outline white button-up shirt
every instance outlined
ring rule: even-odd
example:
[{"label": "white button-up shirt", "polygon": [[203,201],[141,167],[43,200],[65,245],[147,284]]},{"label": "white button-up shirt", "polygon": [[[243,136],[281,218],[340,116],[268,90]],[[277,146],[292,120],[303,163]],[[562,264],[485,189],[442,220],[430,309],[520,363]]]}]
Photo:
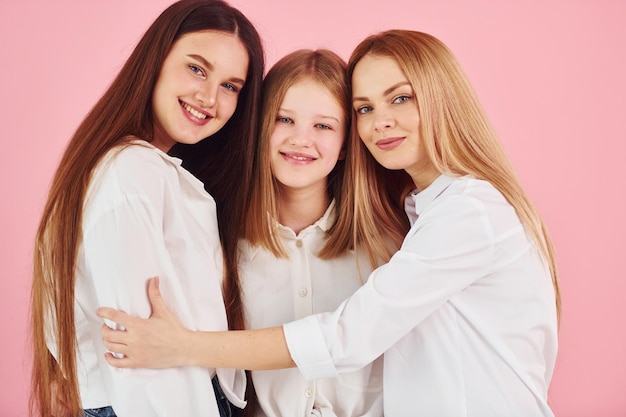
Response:
[{"label": "white button-up shirt", "polygon": [[456,178],[441,175],[432,185],[408,199],[407,210],[412,226],[401,248],[388,263],[373,272],[364,286],[333,312],[311,317],[285,325],[284,330],[292,357],[307,379],[329,377],[359,368],[384,352],[384,404],[386,417],[414,416],[451,417],[536,417],[553,415],[547,404],[547,393],[557,351],[557,329],[554,292],[548,267],[522,226],[513,208],[491,184],[468,177]]},{"label": "white button-up shirt", "polygon": [[[104,360],[105,348],[99,333],[103,320],[96,316],[96,309],[101,306],[113,307],[139,317],[149,317],[150,309],[146,291],[147,279],[159,275],[162,293],[168,306],[187,327],[198,330],[227,330],[227,323],[221,288],[223,268],[214,199],[204,190],[202,183],[180,166],[180,161],[141,141],[129,146],[112,150],[95,171],[86,197],[82,226],[82,242],[78,251],[75,296],[75,314],[78,348],[77,354],[79,385],[83,408],[97,408],[111,405],[119,417],[218,416],[211,378],[216,370],[188,367],[183,367],[160,370],[111,368]],[[221,384],[232,400],[241,406],[246,376],[240,371],[218,370]],[[51,337],[48,348],[55,354],[57,349]]]},{"label": "white button-up shirt", "polygon": [[[325,235],[335,216],[333,203],[322,218],[296,235],[291,229],[280,225],[278,230],[289,258],[277,258],[270,252],[258,247],[252,247],[245,241],[241,242],[242,255],[240,265],[244,302],[248,328],[260,328],[278,325],[319,312],[331,311],[363,284],[371,269],[364,255],[360,258],[358,271],[354,253],[330,260],[319,259],[316,255],[325,243]],[[382,417],[382,358],[362,369],[314,381],[307,381],[296,368],[273,371],[253,371],[252,378],[260,404],[258,416],[279,417],[339,416],[344,417],[357,416]],[[310,338],[304,335],[304,343]]]}]

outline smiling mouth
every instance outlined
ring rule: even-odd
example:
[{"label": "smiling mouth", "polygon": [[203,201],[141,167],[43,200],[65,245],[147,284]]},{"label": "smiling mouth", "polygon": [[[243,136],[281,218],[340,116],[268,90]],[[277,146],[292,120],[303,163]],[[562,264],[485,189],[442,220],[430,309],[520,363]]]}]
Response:
[{"label": "smiling mouth", "polygon": [[281,152],[281,155],[287,158],[293,159],[294,160],[303,162],[308,161],[314,161],[316,158],[309,156],[298,154],[289,153]]},{"label": "smiling mouth", "polygon": [[404,138],[398,137],[394,137],[392,138],[388,138],[380,140],[377,142],[375,142],[379,145],[386,146],[398,141],[402,140]]},{"label": "smiling mouth", "polygon": [[385,151],[389,151],[395,149],[400,146],[400,144],[404,142],[405,137],[391,137],[383,139],[382,139],[375,142],[376,147],[381,150]]},{"label": "smiling mouth", "polygon": [[210,117],[210,116],[211,115],[200,112],[193,108],[185,102],[179,101],[179,102],[184,109],[188,111],[191,115],[199,119],[206,119]]}]

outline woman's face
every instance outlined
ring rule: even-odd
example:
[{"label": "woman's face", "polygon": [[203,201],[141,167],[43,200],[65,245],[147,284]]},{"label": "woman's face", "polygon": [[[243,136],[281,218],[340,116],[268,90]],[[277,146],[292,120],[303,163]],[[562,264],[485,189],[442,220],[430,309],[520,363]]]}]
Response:
[{"label": "woman's face", "polygon": [[394,170],[403,169],[409,173],[418,188],[426,186],[433,180],[433,167],[424,149],[419,129],[420,118],[414,91],[409,81],[394,59],[384,56],[366,55],[356,65],[352,75],[353,103],[357,122],[356,126],[361,139],[375,159],[385,168]]},{"label": "woman's face", "polygon": [[166,152],[176,143],[194,144],[215,133],[225,125],[235,111],[239,94],[245,83],[249,60],[247,52],[241,40],[232,34],[216,31],[203,31],[185,34],[175,42],[165,60],[156,83],[152,99],[152,105],[155,117],[153,145]]},{"label": "woman's face", "polygon": [[270,151],[272,174],[284,188],[303,190],[304,189],[326,190],[327,177],[343,154],[342,150],[345,137],[345,111],[337,100],[325,86],[310,80],[303,80],[295,83],[287,91],[279,109],[270,141]]}]

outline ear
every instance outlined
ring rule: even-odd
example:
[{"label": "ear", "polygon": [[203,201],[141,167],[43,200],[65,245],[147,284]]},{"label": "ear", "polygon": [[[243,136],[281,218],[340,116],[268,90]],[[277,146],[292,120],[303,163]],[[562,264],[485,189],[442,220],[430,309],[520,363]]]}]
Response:
[{"label": "ear", "polygon": [[343,148],[342,148],[338,157],[338,160],[344,160],[346,156],[346,151],[345,147]]}]

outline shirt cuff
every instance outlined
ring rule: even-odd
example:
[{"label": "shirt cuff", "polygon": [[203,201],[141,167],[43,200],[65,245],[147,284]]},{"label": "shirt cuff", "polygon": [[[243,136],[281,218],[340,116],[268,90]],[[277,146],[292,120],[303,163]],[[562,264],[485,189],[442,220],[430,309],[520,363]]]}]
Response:
[{"label": "shirt cuff", "polygon": [[247,403],[245,400],[246,383],[247,383],[245,371],[244,370],[225,368],[217,368],[216,371],[221,388],[225,395],[232,404],[241,409],[245,408]]},{"label": "shirt cuff", "polygon": [[283,330],[288,348],[292,358],[300,371],[306,380],[312,380],[322,378],[334,378],[338,376],[337,370],[334,364],[328,348],[325,342],[325,337],[322,331],[316,316],[309,316],[302,319],[288,323],[283,325]]}]

